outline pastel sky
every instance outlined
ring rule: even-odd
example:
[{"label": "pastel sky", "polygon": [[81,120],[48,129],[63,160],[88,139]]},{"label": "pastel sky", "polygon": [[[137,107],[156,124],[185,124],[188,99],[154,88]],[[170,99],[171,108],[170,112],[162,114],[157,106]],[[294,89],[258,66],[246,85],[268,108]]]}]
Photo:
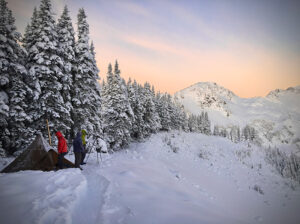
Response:
[{"label": "pastel sky", "polygon": [[[155,86],[158,91],[173,93],[198,82],[209,81],[215,82],[231,90],[241,97],[263,96],[273,89],[300,85],[300,1],[284,0],[177,0],[82,0],[52,0],[53,8],[56,18],[60,17],[64,4],[68,5],[76,30],[76,16],[79,8],[83,7],[86,11],[90,28],[90,38],[94,41],[98,66],[99,66],[101,79],[106,77],[107,67],[109,62],[119,61],[122,76],[126,79],[130,77],[141,83],[148,81]],[[40,0],[8,0],[8,6],[13,12],[18,30],[23,33],[26,25],[30,20],[34,6],[39,6]]]}]

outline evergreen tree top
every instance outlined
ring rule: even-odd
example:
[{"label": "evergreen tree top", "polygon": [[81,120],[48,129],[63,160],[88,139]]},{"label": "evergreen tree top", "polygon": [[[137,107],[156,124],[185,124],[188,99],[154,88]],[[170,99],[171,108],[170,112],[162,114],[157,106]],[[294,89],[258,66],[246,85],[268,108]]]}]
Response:
[{"label": "evergreen tree top", "polygon": [[48,19],[50,20],[46,22],[55,23],[53,16],[52,9],[51,1],[49,0],[42,0],[40,5],[39,12],[39,17],[42,19]]},{"label": "evergreen tree top", "polygon": [[63,10],[62,17],[69,17],[68,14],[69,16],[69,11],[67,5],[65,5]]},{"label": "evergreen tree top", "polygon": [[110,62],[108,66],[108,70],[107,74],[112,74],[112,66]]},{"label": "evergreen tree top", "polygon": [[31,27],[35,27],[37,25],[38,17],[38,12],[37,7],[34,7],[33,14],[31,18],[31,22],[30,25]]},{"label": "evergreen tree top", "polygon": [[26,26],[25,32],[23,40],[24,47],[29,51],[29,50],[37,40],[36,39],[34,34],[38,32],[37,30],[38,28],[38,11],[36,7],[34,7],[34,8],[30,23]]},{"label": "evergreen tree top", "polygon": [[131,85],[132,81],[130,77],[129,78],[127,84],[127,85]]},{"label": "evergreen tree top", "polygon": [[13,35],[13,37],[17,37],[16,34],[15,20],[13,16],[12,15],[12,11],[8,8],[7,7],[7,2],[4,0],[0,0],[0,34],[5,35]]},{"label": "evergreen tree top", "polygon": [[68,23],[66,24],[70,25],[68,24],[69,22],[72,26],[71,22],[71,18],[69,14],[69,11],[67,5],[65,5],[64,8],[63,12],[61,16],[58,20],[58,24]]},{"label": "evergreen tree top", "polygon": [[8,8],[7,7],[7,2],[4,0],[0,0],[0,41],[2,57],[4,57],[4,55],[9,56],[11,60],[16,61],[23,57],[26,53],[20,46],[18,42],[19,40],[20,42],[21,35],[16,29],[15,23],[15,19],[12,14],[12,11]]},{"label": "evergreen tree top", "polygon": [[114,74],[116,75],[120,75],[121,71],[120,72],[118,62],[116,59],[114,70]]},{"label": "evergreen tree top", "polygon": [[150,84],[147,82],[144,83],[144,88],[147,89],[151,90],[150,89]]},{"label": "evergreen tree top", "polygon": [[111,84],[113,81],[113,79],[112,66],[110,62],[108,66],[107,79],[107,84]]},{"label": "evergreen tree top", "polygon": [[78,41],[79,43],[83,43],[88,44],[89,40],[88,36],[89,32],[89,26],[87,22],[87,17],[83,8],[80,8],[77,16],[78,22]]}]

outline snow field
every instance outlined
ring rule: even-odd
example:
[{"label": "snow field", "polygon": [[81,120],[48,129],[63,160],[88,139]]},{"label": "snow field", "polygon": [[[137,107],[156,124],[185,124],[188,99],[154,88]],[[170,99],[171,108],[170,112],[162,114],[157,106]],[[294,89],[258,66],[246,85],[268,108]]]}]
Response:
[{"label": "snow field", "polygon": [[[143,142],[131,144],[129,148],[112,154],[102,154],[102,162],[97,163],[97,153],[90,154],[87,166],[82,166],[84,170],[74,169],[60,170],[56,172],[24,171],[16,173],[0,175],[0,223],[102,223],[107,224],[126,223],[130,224],[151,223],[192,223],[276,223],[299,224],[300,191],[299,184],[289,179],[282,178],[271,165],[265,162],[262,148],[241,143],[235,144],[229,140],[221,137],[207,136],[195,133],[170,132],[153,135]],[[68,155],[71,161],[75,160],[72,155]]]},{"label": "snow field", "polygon": [[[297,185],[293,181],[285,180],[272,171],[272,167],[265,163],[261,149],[257,148],[248,149],[247,145],[231,143],[228,139],[217,137],[210,137],[192,133],[185,134],[175,133],[153,135],[147,142],[134,144],[125,152],[116,153],[113,160],[107,164],[103,163],[102,174],[113,183],[109,188],[111,192],[119,192],[110,198],[110,204],[122,205],[124,213],[123,223],[254,223],[258,222],[265,223],[297,223],[299,217],[295,211],[300,202],[299,190],[292,190],[290,185]],[[198,156],[200,151],[208,157],[204,160]],[[178,153],[172,152],[177,146]]]}]

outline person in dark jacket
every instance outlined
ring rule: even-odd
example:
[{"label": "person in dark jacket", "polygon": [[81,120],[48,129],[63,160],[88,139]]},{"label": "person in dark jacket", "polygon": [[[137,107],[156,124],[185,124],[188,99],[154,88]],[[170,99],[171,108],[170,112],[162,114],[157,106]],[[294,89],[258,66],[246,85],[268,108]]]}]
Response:
[{"label": "person in dark jacket", "polygon": [[78,132],[74,140],[73,141],[73,148],[75,156],[75,166],[76,168],[80,168],[81,161],[81,157],[82,153],[84,150],[84,149],[82,141],[81,132]]},{"label": "person in dark jacket", "polygon": [[67,153],[67,144],[66,139],[65,139],[60,131],[58,131],[57,130],[56,135],[58,139],[58,164],[60,169],[62,169],[64,165],[63,163],[64,157]]},{"label": "person in dark jacket", "polygon": [[86,152],[86,139],[85,139],[87,134],[86,130],[83,129],[81,132],[81,136],[84,150],[82,153],[81,158],[81,165],[82,165],[86,164],[84,161],[86,154],[87,150]]}]

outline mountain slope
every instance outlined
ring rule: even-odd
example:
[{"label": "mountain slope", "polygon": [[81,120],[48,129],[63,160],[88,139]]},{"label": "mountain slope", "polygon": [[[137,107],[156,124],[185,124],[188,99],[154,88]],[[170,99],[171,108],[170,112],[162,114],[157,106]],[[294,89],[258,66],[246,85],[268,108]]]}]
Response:
[{"label": "mountain slope", "polygon": [[212,124],[229,128],[235,126],[243,127],[247,125],[254,127],[257,132],[259,142],[266,147],[271,146],[289,147],[292,146],[294,150],[299,151],[300,147],[300,86],[288,88],[287,90],[275,90],[271,92],[265,97],[245,98],[241,98],[237,96],[232,92],[214,83],[205,82],[203,83],[198,83],[182,90],[174,94],[175,100],[183,105],[187,112],[196,114],[200,114],[202,110],[208,111]]}]

